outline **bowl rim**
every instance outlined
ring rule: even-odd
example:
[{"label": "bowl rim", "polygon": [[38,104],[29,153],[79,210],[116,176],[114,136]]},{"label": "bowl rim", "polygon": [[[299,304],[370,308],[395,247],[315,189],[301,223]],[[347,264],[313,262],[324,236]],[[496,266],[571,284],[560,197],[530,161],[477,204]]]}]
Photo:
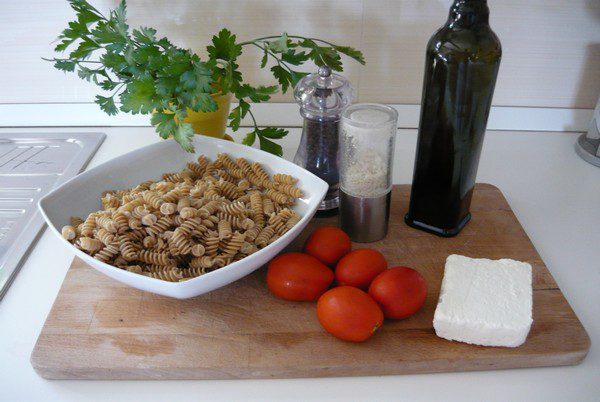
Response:
[{"label": "bowl rim", "polygon": [[[115,160],[130,158],[151,149],[173,146],[174,139],[164,140],[138,148],[115,157],[80,173],[55,188],[39,199],[38,208],[51,231],[71,250],[75,252],[76,256],[83,260],[94,257],[78,249],[71,243],[64,238],[47,214],[45,204],[62,191],[64,187],[68,187],[82,180],[96,171],[108,169]],[[286,235],[290,234],[291,230],[270,244],[254,253],[223,267],[181,282],[171,282],[134,273],[103,262],[99,260],[93,261],[106,269],[110,269],[140,281],[155,284],[159,283],[166,288],[184,288],[190,286],[206,277],[210,278],[216,276],[221,269],[233,269],[240,266],[243,261],[250,257],[255,256],[253,259],[259,258],[265,254],[271,246],[275,246],[287,240]],[[283,163],[295,169],[302,169],[305,175],[317,180],[321,188],[315,189],[316,197],[321,192],[320,198],[316,203],[315,212],[319,205],[326,195],[329,186],[326,182],[314,174],[288,160],[266,152],[256,148],[213,137],[196,136],[193,140],[195,146],[205,143],[217,143],[217,149],[219,144],[228,148],[232,147],[240,151],[248,151],[247,148],[251,148],[253,152],[266,154],[270,158],[280,158]],[[302,217],[296,226],[301,228],[315,213],[309,212]]]}]

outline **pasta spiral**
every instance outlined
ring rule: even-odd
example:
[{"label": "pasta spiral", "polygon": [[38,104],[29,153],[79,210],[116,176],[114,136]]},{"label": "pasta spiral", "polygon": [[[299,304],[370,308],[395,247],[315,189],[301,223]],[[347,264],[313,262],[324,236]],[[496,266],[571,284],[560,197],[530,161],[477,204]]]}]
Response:
[{"label": "pasta spiral", "polygon": [[87,251],[91,253],[95,253],[97,252],[104,247],[104,245],[100,240],[88,237],[81,237],[78,241],[79,247],[83,250]]},{"label": "pasta spiral", "polygon": [[151,252],[152,251],[143,250],[139,252],[139,260],[148,264],[159,265],[166,266],[173,265],[173,260],[169,257],[167,253]]},{"label": "pasta spiral", "polygon": [[146,232],[150,235],[158,236],[159,235],[167,231],[170,227],[172,223],[172,221],[168,216],[164,216],[159,219],[152,225],[146,228]]},{"label": "pasta spiral", "polygon": [[164,215],[171,215],[175,213],[177,209],[176,204],[168,202],[166,202],[162,204],[159,209],[160,213]]},{"label": "pasta spiral", "polygon": [[61,230],[61,234],[63,238],[70,241],[74,239],[76,239],[75,238],[77,234],[76,230],[73,226],[69,225],[64,225]]},{"label": "pasta spiral", "polygon": [[178,268],[171,268],[173,269],[164,270],[153,272],[145,272],[144,275],[148,276],[153,278],[171,282],[179,282],[183,277],[182,271]]},{"label": "pasta spiral", "polygon": [[96,232],[96,238],[100,240],[104,245],[108,245],[112,243],[115,239],[115,234],[112,233],[102,228]]},{"label": "pasta spiral", "polygon": [[245,204],[242,202],[236,201],[229,204],[222,204],[221,209],[224,213],[235,216],[240,218],[244,218],[247,216],[247,212]]},{"label": "pasta spiral", "polygon": [[155,193],[148,190],[143,193],[142,194],[143,200],[153,208],[158,210],[164,201]]},{"label": "pasta spiral", "polygon": [[275,233],[274,229],[272,227],[268,226],[267,226],[259,233],[255,240],[255,244],[259,246],[263,247],[267,245],[268,241]]},{"label": "pasta spiral", "polygon": [[265,193],[265,195],[271,199],[273,201],[279,204],[287,204],[291,202],[291,197],[285,194],[273,189],[268,189]]},{"label": "pasta spiral", "polygon": [[96,215],[94,214],[90,214],[85,220],[83,223],[81,233],[82,236],[87,237],[93,236],[93,232],[96,227]]},{"label": "pasta spiral", "polygon": [[193,162],[188,162],[186,166],[187,166],[188,171],[189,170],[193,173],[195,178],[200,178],[203,176],[206,166],[201,166],[200,164]]},{"label": "pasta spiral", "polygon": [[126,239],[122,239],[119,244],[120,251],[123,258],[127,261],[133,261],[137,259],[139,254],[138,250],[135,246],[130,240]]},{"label": "pasta spiral", "polygon": [[277,173],[279,174],[273,174],[273,180],[276,182],[284,184],[293,185],[297,182],[297,179],[290,175]]},{"label": "pasta spiral", "polygon": [[250,204],[253,215],[253,219],[255,223],[261,226],[264,225],[265,220],[264,217],[265,212],[264,209],[264,200],[259,192],[254,192],[250,194]]},{"label": "pasta spiral", "polygon": [[290,197],[294,198],[298,198],[302,196],[302,191],[298,188],[294,186],[294,185],[281,183],[276,186],[276,190]]},{"label": "pasta spiral", "polygon": [[111,244],[107,245],[94,255],[94,257],[102,262],[107,263],[111,261],[119,252],[119,247],[115,244]]},{"label": "pasta spiral", "polygon": [[227,239],[229,239],[232,235],[232,228],[230,222],[226,220],[220,220],[218,224],[218,235],[220,240]]},{"label": "pasta spiral", "polygon": [[237,254],[241,247],[245,241],[245,235],[241,233],[236,231],[231,237],[231,238],[226,244],[223,250],[223,255],[226,257],[232,257]]}]

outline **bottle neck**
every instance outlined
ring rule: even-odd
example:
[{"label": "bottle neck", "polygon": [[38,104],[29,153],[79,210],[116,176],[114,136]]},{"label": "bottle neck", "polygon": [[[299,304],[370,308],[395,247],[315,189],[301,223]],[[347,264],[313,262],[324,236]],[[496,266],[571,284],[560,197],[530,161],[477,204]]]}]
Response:
[{"label": "bottle neck", "polygon": [[489,9],[487,5],[487,0],[455,0],[450,9],[447,25],[451,28],[457,27],[458,28],[467,28],[478,25],[489,25]]}]

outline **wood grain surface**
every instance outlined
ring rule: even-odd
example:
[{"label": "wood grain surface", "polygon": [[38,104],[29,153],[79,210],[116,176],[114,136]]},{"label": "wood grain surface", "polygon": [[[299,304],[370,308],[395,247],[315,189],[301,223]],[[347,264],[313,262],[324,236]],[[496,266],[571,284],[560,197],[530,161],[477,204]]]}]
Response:
[{"label": "wood grain surface", "polygon": [[[212,379],[353,376],[482,370],[578,364],[586,355],[591,343],[588,336],[499,190],[491,185],[478,184],[472,204],[473,219],[456,238],[441,238],[410,228],[403,223],[410,187],[406,185],[394,187],[389,235],[383,240],[369,245],[383,251],[391,265],[408,265],[421,272],[428,282],[428,294],[424,309],[408,319],[385,323],[381,330],[367,342],[358,344],[340,341],[326,333],[317,322],[315,303],[283,301],[270,294],[265,285],[266,270],[262,269],[226,287],[193,299],[176,300],[133,289],[100,274],[78,259],[74,260],[40,335],[31,357],[31,364],[41,376],[50,379]],[[518,348],[484,347],[448,341],[437,337],[431,325],[442,279],[445,259],[451,253],[490,258],[511,258],[531,263],[533,267],[533,326],[525,344]],[[308,234],[317,226],[336,224],[336,217],[314,219],[304,233],[289,248],[299,249]]]}]

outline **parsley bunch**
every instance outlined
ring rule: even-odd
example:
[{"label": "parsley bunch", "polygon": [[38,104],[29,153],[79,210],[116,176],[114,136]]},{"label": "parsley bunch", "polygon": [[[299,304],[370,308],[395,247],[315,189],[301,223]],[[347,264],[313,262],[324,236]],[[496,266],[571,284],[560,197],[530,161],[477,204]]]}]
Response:
[{"label": "parsley bunch", "polygon": [[[251,110],[251,103],[266,102],[280,87],[283,93],[295,85],[306,73],[293,69],[310,60],[318,66],[327,65],[336,71],[343,71],[341,55],[346,55],[362,64],[366,63],[361,52],[348,46],[340,46],[320,39],[284,34],[240,42],[229,30],[223,29],[212,38],[212,44],[207,47],[208,58],[204,61],[190,50],[177,47],[166,38],[157,38],[155,29],[146,27],[130,30],[127,24],[125,0],[105,16],[85,0],[68,0],[76,15],[59,37],[55,51],[62,52],[72,48],[67,58],[52,58],[55,68],[68,72],[77,72],[79,77],[100,86],[107,96],[97,95],[95,101],[105,113],[113,115],[121,111],[136,114],[152,114],[151,123],[163,139],[173,137],[187,152],[193,152],[192,138],[194,134],[191,124],[183,122],[189,109],[202,112],[215,111],[218,107],[211,95],[217,92],[224,94],[233,93],[239,104],[230,112],[229,119],[232,130],[237,131],[243,118],[250,115],[255,128],[241,140],[245,145],[253,145],[258,137],[260,149],[282,156],[282,147],[274,141],[288,135],[288,130],[272,127],[259,128]],[[270,86],[253,86],[245,83],[236,61],[246,46],[260,47],[263,55],[259,66],[264,69],[270,61],[274,63],[270,69],[278,84]],[[117,96],[121,106],[114,101]]]}]

